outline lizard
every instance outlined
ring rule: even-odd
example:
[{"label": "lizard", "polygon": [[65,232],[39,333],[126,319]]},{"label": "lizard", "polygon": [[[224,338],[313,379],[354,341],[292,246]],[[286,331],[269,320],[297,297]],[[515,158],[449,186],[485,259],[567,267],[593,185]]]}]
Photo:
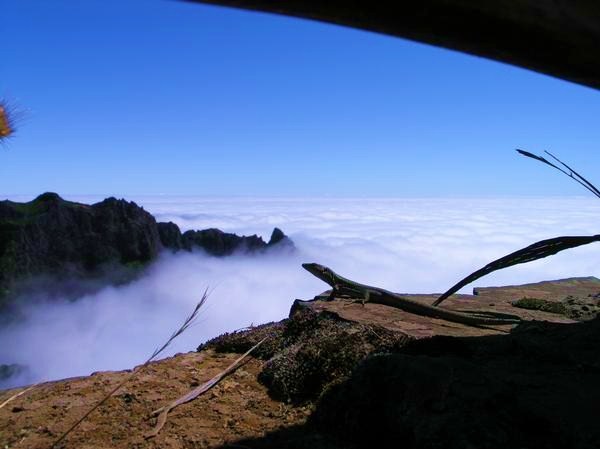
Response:
[{"label": "lizard", "polygon": [[301,266],[315,276],[331,286],[332,290],[329,296],[329,300],[340,294],[356,298],[362,298],[363,302],[372,302],[398,308],[407,312],[429,317],[442,319],[448,321],[473,326],[517,324],[521,322],[520,317],[508,314],[503,318],[477,315],[436,307],[413,300],[384,289],[355,282],[339,275],[329,268],[316,263],[305,263]]}]

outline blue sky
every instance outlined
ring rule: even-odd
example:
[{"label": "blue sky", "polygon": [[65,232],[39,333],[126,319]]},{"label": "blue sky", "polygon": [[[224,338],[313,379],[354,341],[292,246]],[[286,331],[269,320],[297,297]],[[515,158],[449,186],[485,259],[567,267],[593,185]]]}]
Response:
[{"label": "blue sky", "polygon": [[287,196],[393,196],[586,195],[575,183],[539,163],[518,156],[513,148],[520,147],[537,153],[549,149],[599,184],[595,169],[600,161],[600,94],[593,90],[506,65],[395,38],[303,20],[174,1],[146,0],[113,1],[9,0],[3,3],[0,37],[4,43],[0,63],[0,94],[25,111],[18,135],[0,150],[0,195],[57,192],[63,194],[112,194],[121,196],[147,194]]}]

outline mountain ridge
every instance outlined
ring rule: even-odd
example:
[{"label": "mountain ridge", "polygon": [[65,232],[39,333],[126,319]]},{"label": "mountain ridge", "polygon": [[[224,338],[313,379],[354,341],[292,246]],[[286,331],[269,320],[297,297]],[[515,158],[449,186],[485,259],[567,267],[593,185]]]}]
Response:
[{"label": "mountain ridge", "polygon": [[201,250],[212,256],[221,257],[239,253],[251,253],[267,251],[275,247],[293,250],[294,244],[281,230],[275,228],[268,243],[257,235],[241,236],[216,229],[190,230],[183,233],[175,223],[157,222],[153,215],[134,202],[110,197],[91,205],[65,200],[55,193],[47,192],[28,202],[0,201],[0,306],[3,299],[18,293],[18,286],[41,277],[49,277],[63,280],[109,278],[109,282],[120,283],[134,277],[138,271],[156,259],[162,251],[169,250],[173,252]]}]

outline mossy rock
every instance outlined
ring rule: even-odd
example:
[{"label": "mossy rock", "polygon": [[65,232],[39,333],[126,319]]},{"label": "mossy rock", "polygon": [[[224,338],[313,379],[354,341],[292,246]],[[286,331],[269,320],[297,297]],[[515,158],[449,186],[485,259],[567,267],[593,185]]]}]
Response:
[{"label": "mossy rock", "polygon": [[560,301],[552,301],[536,298],[524,297],[512,303],[513,306],[531,310],[536,310],[563,315],[568,318],[579,321],[585,321],[593,319],[600,314],[600,295],[590,295],[583,297],[568,295]]},{"label": "mossy rock", "polygon": [[255,356],[268,360],[259,376],[259,380],[268,387],[271,396],[279,400],[296,403],[314,400],[332,383],[338,382],[348,376],[357,365],[371,354],[394,352],[403,347],[409,339],[406,335],[388,330],[379,326],[361,324],[344,320],[335,314],[325,312],[317,313],[308,308],[298,308],[290,318],[279,323],[271,323],[238,333],[225,334],[202,345],[198,349],[210,348],[222,352],[245,352],[264,337],[269,337],[257,350]]},{"label": "mossy rock", "polygon": [[565,306],[566,310],[565,315],[569,318],[580,321],[586,321],[596,318],[600,313],[600,303],[598,295],[589,295],[586,297],[582,297],[569,295],[563,299],[561,303]]},{"label": "mossy rock", "polygon": [[198,346],[197,351],[208,349],[212,349],[217,352],[226,353],[244,353],[254,346],[260,341],[266,337],[268,337],[263,344],[253,351],[252,356],[265,360],[270,359],[277,351],[281,349],[282,342],[281,342],[286,320],[279,322],[273,322],[249,328],[245,330],[229,333],[225,333]]},{"label": "mossy rock", "polygon": [[512,302],[512,305],[516,307],[531,310],[537,310],[552,313],[564,315],[567,311],[565,305],[560,302],[544,300],[538,298],[524,297],[516,301]]}]

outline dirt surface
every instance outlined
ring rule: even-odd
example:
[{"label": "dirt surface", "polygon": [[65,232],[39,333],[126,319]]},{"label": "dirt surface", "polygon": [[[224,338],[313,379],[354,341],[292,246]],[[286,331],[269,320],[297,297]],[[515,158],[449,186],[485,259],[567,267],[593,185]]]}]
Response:
[{"label": "dirt surface", "polygon": [[[515,314],[535,322],[523,325],[476,328],[415,315],[381,305],[354,303],[348,300],[295,301],[293,318],[221,338],[197,351],[155,362],[129,382],[93,414],[58,447],[68,448],[183,448],[244,447],[330,448],[367,447],[380,432],[381,441],[393,442],[397,432],[423,422],[431,424],[418,427],[451,447],[484,447],[526,441],[529,448],[552,447],[552,440],[584,448],[596,446],[594,402],[600,401],[600,391],[596,381],[600,368],[596,349],[600,334],[598,319],[580,324],[555,313],[515,308],[511,303],[526,296],[560,302],[567,296],[594,298],[600,290],[600,281],[594,278],[580,278],[518,286],[476,289],[477,296],[456,295],[442,305],[455,310],[479,310]],[[39,385],[0,409],[0,448],[46,448],[130,372],[101,373]],[[142,436],[156,425],[150,413],[191,390],[223,370],[253,342],[265,335],[273,335],[273,341],[244,365],[204,395],[173,410],[158,437],[147,440]],[[301,379],[327,379],[297,400],[270,391],[274,379]],[[509,429],[522,425],[552,429],[543,446],[530,439],[515,440]],[[478,433],[456,421],[458,415],[495,430],[485,445],[468,446],[478,442],[467,437]],[[407,447],[435,447],[435,441],[416,433],[403,437]],[[579,440],[555,435],[566,423],[580,436]],[[448,426],[459,428],[468,436],[456,441],[447,439]],[[22,389],[0,391],[0,404]],[[432,302],[436,295],[405,295],[424,302]],[[516,395],[521,398],[515,413],[511,412]],[[365,433],[361,421],[375,427]],[[513,422],[537,412],[534,418]],[[391,378],[389,390],[382,378]],[[309,315],[297,314],[304,309]]]},{"label": "dirt surface", "polygon": [[[234,354],[217,354],[209,350],[201,353],[189,353],[152,363],[146,370],[129,382],[67,438],[61,447],[76,448],[171,448],[216,447],[247,437],[257,437],[291,423],[303,423],[310,412],[310,407],[292,407],[269,398],[264,387],[256,380],[263,362],[252,359],[203,396],[172,411],[165,426],[156,438],[146,441],[142,435],[154,428],[155,420],[150,417],[151,412],[184,394],[222,371],[240,355]],[[48,448],[54,440],[126,376],[130,372],[104,372],[90,376],[43,384],[11,402],[0,411],[0,443],[2,448]],[[18,390],[3,391],[0,402]]]},{"label": "dirt surface", "polygon": [[[475,295],[454,295],[444,301],[440,307],[467,312],[479,311],[505,313],[519,316],[524,320],[536,320],[567,323],[576,322],[563,316],[538,310],[530,310],[514,307],[513,302],[524,297],[533,297],[558,302],[569,296],[580,297],[592,296],[600,292],[600,280],[593,277],[584,277],[542,282],[517,286],[474,288]],[[342,318],[360,323],[376,324],[391,330],[401,332],[415,338],[427,338],[435,335],[456,336],[473,336],[490,335],[509,332],[513,326],[509,325],[499,326],[475,327],[417,315],[379,304],[362,303],[346,299],[337,299],[333,301],[325,301],[328,292],[318,296],[319,300],[305,301],[297,301],[296,306],[305,306],[317,311],[329,311],[337,314]],[[430,305],[440,295],[432,294],[402,294],[402,296]]]}]

